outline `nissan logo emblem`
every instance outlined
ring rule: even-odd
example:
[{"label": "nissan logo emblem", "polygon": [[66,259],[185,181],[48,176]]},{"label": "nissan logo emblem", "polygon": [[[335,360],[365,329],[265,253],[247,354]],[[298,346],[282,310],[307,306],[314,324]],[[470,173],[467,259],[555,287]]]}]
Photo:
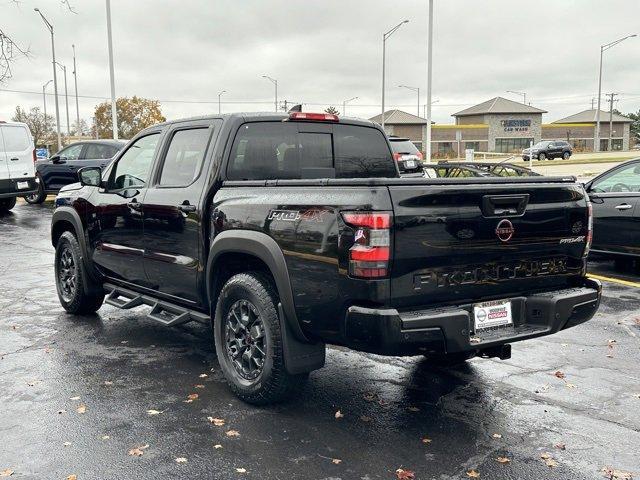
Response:
[{"label": "nissan logo emblem", "polygon": [[503,242],[508,242],[512,237],[515,231],[515,230],[510,220],[504,219],[498,223],[495,232],[499,240]]}]

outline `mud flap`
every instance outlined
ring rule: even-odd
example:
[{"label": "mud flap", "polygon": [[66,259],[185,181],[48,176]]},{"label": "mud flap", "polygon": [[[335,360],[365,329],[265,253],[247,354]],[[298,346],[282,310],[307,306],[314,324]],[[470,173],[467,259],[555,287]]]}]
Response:
[{"label": "mud flap", "polygon": [[308,343],[299,341],[292,332],[283,310],[282,304],[278,302],[278,309],[279,319],[281,327],[285,365],[286,370],[289,374],[294,375],[310,372],[323,367],[325,363],[325,344],[320,342],[316,343]]}]

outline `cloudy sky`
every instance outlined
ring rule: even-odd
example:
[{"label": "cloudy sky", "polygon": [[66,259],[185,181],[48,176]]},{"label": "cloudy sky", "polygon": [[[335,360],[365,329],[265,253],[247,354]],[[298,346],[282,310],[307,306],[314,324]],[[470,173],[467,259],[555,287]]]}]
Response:
[{"label": "cloudy sky", "polygon": [[[265,73],[279,80],[279,99],[305,103],[305,111],[319,111],[331,104],[341,109],[343,100],[358,96],[348,107],[348,115],[369,117],[381,111],[381,34],[406,18],[410,20],[387,41],[387,107],[416,112],[417,94],[397,86],[403,84],[426,89],[427,0],[181,0],[112,0],[116,88],[117,96],[135,95],[161,100],[163,113],[170,119],[218,111],[217,93],[225,89],[223,111],[272,110],[274,86],[260,76]],[[640,30],[640,0],[435,0],[434,57],[434,119],[439,123],[450,123],[454,112],[498,95],[519,100],[506,90],[524,91],[533,105],[548,110],[546,122],[589,108],[597,89],[599,46]],[[39,7],[56,28],[56,55],[68,67],[69,107],[73,122],[74,112],[71,44],[76,44],[79,95],[95,98],[80,98],[80,117],[90,120],[95,105],[109,95],[105,2],[101,0],[70,0],[77,14],[69,12],[58,0],[0,0],[0,28],[32,53],[13,65],[13,77],[0,86],[0,119],[9,118],[16,106],[42,106],[42,85],[52,77],[50,36],[33,7]],[[628,40],[605,53],[603,91],[620,93],[617,108],[624,112],[640,110],[640,37]],[[64,93],[63,77],[59,74],[59,93]],[[53,113],[53,97],[48,98],[48,111]],[[65,118],[64,101],[61,97],[61,119]]]}]

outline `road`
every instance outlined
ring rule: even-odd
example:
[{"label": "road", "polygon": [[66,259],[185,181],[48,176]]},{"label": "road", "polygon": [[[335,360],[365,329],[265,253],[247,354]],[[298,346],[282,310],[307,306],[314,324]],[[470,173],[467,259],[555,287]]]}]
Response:
[{"label": "road", "polygon": [[[144,317],[144,310],[122,311],[106,305],[95,316],[71,317],[58,304],[53,279],[53,250],[49,242],[50,204],[35,206],[21,204],[0,219],[0,477],[6,468],[14,472],[11,478],[84,479],[210,478],[219,479],[394,479],[398,468],[414,471],[418,479],[460,479],[473,469],[483,479],[602,479],[604,467],[640,475],[640,369],[640,287],[606,281],[601,309],[593,321],[554,336],[513,344],[513,358],[506,361],[474,359],[464,367],[448,370],[434,368],[420,358],[387,358],[330,347],[325,368],[312,374],[309,383],[294,401],[261,409],[243,404],[230,393],[220,373],[208,328],[197,324],[167,329]],[[607,261],[594,264],[594,273],[617,278]],[[225,425],[215,426],[207,417],[221,419]],[[640,282],[631,272],[624,279]]]}]

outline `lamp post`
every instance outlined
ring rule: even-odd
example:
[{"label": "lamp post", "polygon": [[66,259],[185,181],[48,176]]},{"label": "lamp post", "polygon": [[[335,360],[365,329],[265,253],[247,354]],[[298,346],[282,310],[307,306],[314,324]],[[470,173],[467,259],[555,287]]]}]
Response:
[{"label": "lamp post", "polygon": [[420,89],[419,87],[415,87],[403,85],[399,85],[398,87],[400,88],[404,88],[408,89],[417,93],[417,116],[420,116]]},{"label": "lamp post", "polygon": [[46,123],[47,112],[46,101],[46,95],[45,91],[47,86],[52,82],[52,80],[48,80],[42,87],[43,103],[44,109],[44,113],[45,125]]},{"label": "lamp post", "polygon": [[346,107],[347,103],[348,103],[359,98],[360,97],[356,96],[349,99],[343,101],[343,116],[347,115],[346,114]]},{"label": "lamp post", "polygon": [[596,129],[594,139],[594,151],[596,152],[600,151],[600,117],[601,99],[602,77],[603,54],[605,50],[607,50],[629,38],[636,37],[636,34],[632,34],[619,39],[604,45],[600,46],[599,78],[598,85],[597,109],[596,112]]},{"label": "lamp post", "polygon": [[223,90],[218,93],[218,98],[219,114],[221,113],[221,97],[225,92],[226,94],[226,90]]},{"label": "lamp post", "polygon": [[69,115],[68,96],[67,83],[66,66],[65,66],[59,62],[55,63],[63,70],[64,78],[65,94],[66,112],[67,134],[69,135],[71,134],[70,129]]},{"label": "lamp post", "polygon": [[431,108],[432,106],[432,73],[433,55],[432,51],[433,37],[433,0],[429,0],[428,7],[428,43],[427,48],[428,52],[427,65],[427,96],[426,101],[427,107],[426,122],[427,120],[426,131],[426,146],[425,151],[426,157],[426,161],[431,161],[431,141],[432,134],[431,124],[432,112]]},{"label": "lamp post", "polygon": [[[426,112],[427,106],[426,102],[423,106],[423,117],[426,118]],[[432,101],[431,100],[431,105],[432,105],[439,102],[441,100],[437,99]]]},{"label": "lamp post", "polygon": [[270,81],[274,84],[275,88],[275,99],[274,104],[276,113],[278,110],[278,81],[275,79],[266,75],[262,75],[262,78],[264,78]]},{"label": "lamp post", "polygon": [[526,104],[526,92],[521,92],[508,90],[505,92],[522,96],[523,98],[523,104],[527,105]]},{"label": "lamp post", "polygon": [[58,150],[62,148],[61,136],[60,127],[60,121],[57,84],[56,62],[55,57],[54,30],[50,22],[46,19],[42,13],[38,8],[33,8],[41,17],[46,26],[50,32],[51,37],[52,53],[53,80],[54,84],[55,100],[57,138],[57,142]]},{"label": "lamp post", "polygon": [[75,46],[76,45],[72,44],[73,54],[73,70],[75,90],[76,112],[77,130],[76,134],[80,136],[80,127],[79,106],[78,97],[77,78],[76,57],[75,50]]},{"label": "lamp post", "polygon": [[383,48],[382,63],[382,113],[381,124],[384,131],[385,125],[385,86],[386,64],[386,40],[394,33],[404,24],[409,22],[409,20],[405,20],[400,23],[385,33],[383,35],[383,40],[382,44]]},{"label": "lamp post", "polygon": [[112,133],[113,139],[118,140],[118,128],[116,104],[115,91],[114,69],[113,54],[111,20],[111,15],[110,0],[106,0],[106,14],[107,26],[108,48],[110,79],[111,101],[112,125]]}]

